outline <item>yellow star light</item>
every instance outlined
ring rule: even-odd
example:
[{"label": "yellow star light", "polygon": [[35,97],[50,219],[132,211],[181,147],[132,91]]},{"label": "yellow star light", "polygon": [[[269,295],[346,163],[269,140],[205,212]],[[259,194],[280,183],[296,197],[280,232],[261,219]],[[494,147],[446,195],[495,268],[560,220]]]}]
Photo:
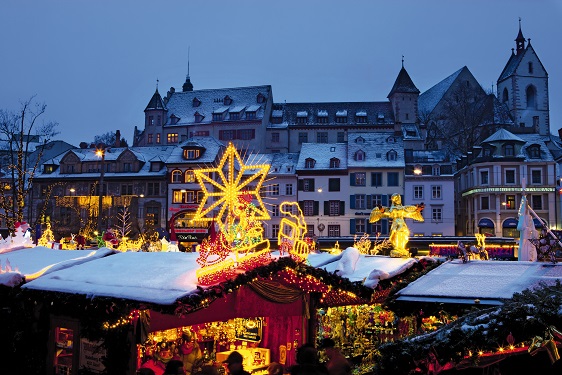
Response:
[{"label": "yellow star light", "polygon": [[[194,220],[226,222],[222,217],[239,215],[240,198],[244,196],[252,197],[253,202],[258,201],[254,208],[255,220],[269,220],[270,216],[263,203],[260,193],[261,188],[268,173],[270,166],[265,164],[257,165],[246,165],[234,146],[230,142],[217,167],[195,170],[195,175],[204,195],[194,216]],[[220,208],[217,216],[209,215],[218,207]],[[210,185],[212,191],[208,190]]]}]

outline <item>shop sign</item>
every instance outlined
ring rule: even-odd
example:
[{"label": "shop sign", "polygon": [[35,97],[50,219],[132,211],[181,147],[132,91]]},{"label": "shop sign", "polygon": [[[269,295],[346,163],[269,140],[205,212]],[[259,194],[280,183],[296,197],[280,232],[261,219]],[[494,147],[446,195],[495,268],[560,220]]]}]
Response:
[{"label": "shop sign", "polygon": [[176,233],[176,238],[180,241],[195,241],[202,240],[205,236],[205,234],[198,234],[180,233]]},{"label": "shop sign", "polygon": [[181,233],[204,233],[204,234],[208,233],[208,229],[206,228],[174,228],[174,231],[176,234]]},{"label": "shop sign", "polygon": [[262,338],[262,329],[263,323],[261,318],[257,318],[255,319],[244,319],[244,321],[240,328],[240,330],[236,332],[236,338],[240,340],[248,341],[253,342],[260,342]]},{"label": "shop sign", "polygon": [[198,204],[183,204],[179,205],[176,205],[169,208],[169,211],[176,212],[180,211],[181,210],[197,210],[199,206]]},{"label": "shop sign", "polygon": [[105,367],[102,362],[102,358],[106,356],[106,350],[102,346],[102,341],[90,341],[84,338],[82,338],[80,342],[80,347],[79,368],[84,368],[97,373],[100,373],[104,371]]}]

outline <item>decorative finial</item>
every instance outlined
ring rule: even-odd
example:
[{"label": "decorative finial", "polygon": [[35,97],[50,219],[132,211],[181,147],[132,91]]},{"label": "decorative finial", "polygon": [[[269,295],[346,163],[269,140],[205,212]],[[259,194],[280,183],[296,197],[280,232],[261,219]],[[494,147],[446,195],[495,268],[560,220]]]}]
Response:
[{"label": "decorative finial", "polygon": [[521,17],[517,18],[519,19],[519,28],[521,28]]},{"label": "decorative finial", "polygon": [[158,90],[159,79],[157,78],[156,86],[156,90]]},{"label": "decorative finial", "polygon": [[402,68],[404,68],[404,55],[402,55]]},{"label": "decorative finial", "polygon": [[188,68],[187,77],[189,80],[190,74],[190,46],[188,46]]}]

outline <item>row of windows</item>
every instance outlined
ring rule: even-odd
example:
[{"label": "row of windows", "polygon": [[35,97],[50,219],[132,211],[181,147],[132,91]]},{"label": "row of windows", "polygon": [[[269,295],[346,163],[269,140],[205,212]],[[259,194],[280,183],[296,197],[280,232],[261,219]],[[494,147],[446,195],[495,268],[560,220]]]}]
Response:
[{"label": "row of windows", "polygon": [[219,139],[224,141],[233,140],[250,140],[255,139],[255,129],[240,129],[236,130],[232,129],[233,130],[219,130]]},{"label": "row of windows", "polygon": [[[307,113],[297,114],[295,121],[296,124],[303,125],[309,123],[309,118]],[[329,123],[329,118],[326,112],[326,115],[318,115],[313,119],[312,123],[321,124],[325,124]],[[368,118],[366,114],[357,114],[354,118],[356,124],[364,124],[368,123]],[[335,115],[335,122],[342,124],[348,123],[348,115],[342,116]],[[376,123],[384,123],[385,119],[384,115],[379,115],[377,118]]]},{"label": "row of windows", "polygon": [[[328,139],[329,132],[317,132],[316,135],[316,143],[329,143],[329,137]],[[309,142],[308,132],[299,132],[298,135],[298,143],[300,144]],[[344,143],[345,141],[345,133],[343,132],[337,132],[336,144],[337,143]],[[274,134],[277,134],[277,140],[278,138],[278,134],[280,133],[272,133],[272,142],[273,140]]]},{"label": "row of windows", "polygon": [[[424,199],[424,186],[422,185],[417,185],[413,186],[413,199],[420,200],[420,199]],[[442,199],[442,186],[440,185],[432,185],[434,186],[430,186],[431,192],[431,199]]]},{"label": "row of windows", "polygon": [[[265,188],[267,192],[270,196],[279,196],[280,194],[280,185],[278,184],[273,184],[271,185],[270,185]],[[293,194],[293,184],[286,184],[285,187],[285,195],[290,196],[294,195]]]},{"label": "row of windows", "polygon": [[[510,185],[508,184],[515,185],[517,180],[516,169],[505,169],[503,175],[503,184]],[[542,177],[543,173],[542,169],[532,169],[530,172],[530,179],[529,183],[535,185],[543,185],[543,179]],[[487,185],[494,182],[490,180],[490,170],[480,170],[480,185]]]},{"label": "row of windows", "polygon": [[[501,203],[501,209],[510,210],[515,210],[519,208],[519,204],[516,201],[516,196],[514,195],[507,194],[503,197],[503,201]],[[543,195],[530,195],[528,198],[528,202],[533,210],[543,210]],[[496,210],[495,204],[491,203],[495,203],[495,199],[491,199],[490,196],[480,196],[480,210]]]},{"label": "row of windows", "polygon": [[[215,103],[221,103],[221,101],[223,105],[228,106],[232,105],[234,101],[233,98],[228,95],[224,96],[226,97],[220,98],[216,98],[212,101]],[[262,94],[263,93],[258,93],[256,96],[256,103],[260,104],[265,102],[267,97]],[[202,101],[196,97],[194,97],[192,102],[192,106],[195,107],[199,107],[202,103]]]},{"label": "row of windows", "polygon": [[[365,172],[350,173],[350,186],[366,186],[367,178],[366,180],[367,173]],[[313,178],[298,179],[298,191],[311,192],[315,191],[315,179]],[[383,172],[371,172],[371,182],[370,186],[380,187],[383,186]],[[400,179],[398,172],[387,172],[387,186],[399,186]],[[328,191],[333,192],[340,191],[340,178],[328,178]]]},{"label": "row of windows", "polygon": [[[229,112],[229,115],[228,120],[233,121],[237,121],[242,119],[242,111],[240,112]],[[213,121],[221,121],[226,120],[226,111],[222,113],[213,113],[212,117]],[[248,111],[244,112],[245,116],[245,120],[253,120],[257,118],[256,113],[255,111]],[[197,116],[197,113],[195,118],[196,122],[201,122],[205,116],[201,115]]]}]

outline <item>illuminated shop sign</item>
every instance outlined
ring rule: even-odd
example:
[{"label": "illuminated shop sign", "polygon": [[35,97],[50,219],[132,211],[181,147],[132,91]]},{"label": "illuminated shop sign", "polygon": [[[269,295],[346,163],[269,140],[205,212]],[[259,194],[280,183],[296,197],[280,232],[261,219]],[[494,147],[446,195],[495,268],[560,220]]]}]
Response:
[{"label": "illuminated shop sign", "polygon": [[[511,188],[483,188],[473,189],[462,193],[462,197],[480,193],[521,193],[522,191],[520,187],[515,187]],[[543,187],[529,188],[529,187],[524,190],[528,193],[539,192],[554,192],[556,188],[552,187]]]}]

